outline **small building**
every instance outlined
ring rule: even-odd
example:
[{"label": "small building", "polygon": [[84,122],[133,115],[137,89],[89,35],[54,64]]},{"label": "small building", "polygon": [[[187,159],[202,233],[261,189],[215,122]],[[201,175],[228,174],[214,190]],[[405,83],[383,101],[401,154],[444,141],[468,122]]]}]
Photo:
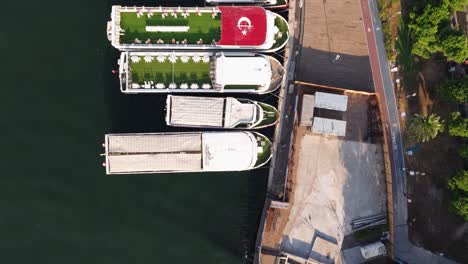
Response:
[{"label": "small building", "polygon": [[387,253],[385,245],[381,242],[374,242],[376,243],[369,244],[365,246],[361,247],[361,253],[362,255],[366,260],[375,258],[377,257],[386,255]]},{"label": "small building", "polygon": [[315,96],[313,95],[304,94],[302,98],[302,103],[300,119],[300,125],[303,126],[312,126],[314,114],[315,102]]},{"label": "small building", "polygon": [[315,107],[320,108],[339,111],[346,111],[347,109],[348,96],[335,94],[319,92],[315,92]]},{"label": "small building", "polygon": [[327,134],[325,135],[343,136],[343,138],[346,134],[346,121],[325,118],[315,117],[314,120],[312,128],[312,132],[316,133]]}]

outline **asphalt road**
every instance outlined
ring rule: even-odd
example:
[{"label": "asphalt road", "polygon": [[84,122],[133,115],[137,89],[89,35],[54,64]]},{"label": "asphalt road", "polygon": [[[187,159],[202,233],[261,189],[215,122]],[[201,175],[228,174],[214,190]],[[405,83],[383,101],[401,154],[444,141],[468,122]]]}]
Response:
[{"label": "asphalt road", "polygon": [[369,54],[373,76],[375,89],[382,105],[383,114],[382,112],[384,128],[388,133],[386,133],[390,148],[389,153],[391,165],[393,187],[394,231],[395,257],[407,263],[457,263],[439,256],[422,248],[414,246],[409,240],[408,233],[407,218],[406,177],[398,110],[388,62],[383,41],[383,36],[376,1],[370,0],[361,0],[361,5],[366,36],[368,44]]}]

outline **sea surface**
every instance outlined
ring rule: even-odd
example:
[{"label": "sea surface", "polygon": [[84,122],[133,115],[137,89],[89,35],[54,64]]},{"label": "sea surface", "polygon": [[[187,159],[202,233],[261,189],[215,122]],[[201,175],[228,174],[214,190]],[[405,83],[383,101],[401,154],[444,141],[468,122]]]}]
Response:
[{"label": "sea surface", "polygon": [[[80,1],[36,0],[2,1],[0,18],[1,76],[1,110],[0,213],[0,263],[45,263],[49,264],[120,263],[248,263],[253,257],[253,245],[265,196],[268,168],[249,172],[225,173],[142,175],[106,176],[99,154],[104,152],[101,146],[105,133],[135,132],[190,131],[186,129],[170,129],[164,123],[165,95],[125,95],[120,93],[117,78],[110,71],[117,68],[118,51],[111,47],[106,37],[106,22],[109,18],[111,4],[132,5],[204,5],[193,1],[110,1],[88,0]],[[271,96],[248,97],[273,103],[277,100]],[[260,131],[272,137],[272,129]]]}]

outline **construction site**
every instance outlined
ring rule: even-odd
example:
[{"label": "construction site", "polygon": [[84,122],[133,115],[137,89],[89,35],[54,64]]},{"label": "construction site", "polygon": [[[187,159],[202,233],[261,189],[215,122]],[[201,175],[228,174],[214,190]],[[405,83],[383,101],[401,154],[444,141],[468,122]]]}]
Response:
[{"label": "construction site", "polygon": [[353,251],[360,251],[359,243],[352,238],[353,233],[361,227],[369,228],[386,225],[386,195],[385,172],[381,142],[382,135],[379,112],[375,95],[368,93],[315,85],[297,84],[299,102],[298,107],[298,116],[295,128],[292,159],[289,168],[287,203],[271,202],[263,236],[262,253],[262,263],[276,263],[285,258],[297,261],[289,263],[341,263],[342,258],[352,258],[357,261],[348,263],[360,263],[362,256]]}]

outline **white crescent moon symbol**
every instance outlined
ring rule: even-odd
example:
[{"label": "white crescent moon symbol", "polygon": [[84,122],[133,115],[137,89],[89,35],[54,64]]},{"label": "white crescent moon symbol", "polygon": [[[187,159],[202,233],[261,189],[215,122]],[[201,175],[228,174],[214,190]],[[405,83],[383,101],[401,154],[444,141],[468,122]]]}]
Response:
[{"label": "white crescent moon symbol", "polygon": [[242,30],[241,25],[242,22],[247,22],[248,26],[249,29],[251,26],[251,22],[249,18],[245,17],[241,17],[238,21],[238,25],[237,23],[238,28]]}]

